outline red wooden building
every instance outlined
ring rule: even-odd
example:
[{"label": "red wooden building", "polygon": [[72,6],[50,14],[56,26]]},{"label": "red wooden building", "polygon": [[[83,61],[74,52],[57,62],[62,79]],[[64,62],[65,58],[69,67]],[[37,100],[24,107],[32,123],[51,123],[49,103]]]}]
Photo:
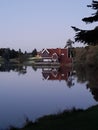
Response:
[{"label": "red wooden building", "polygon": [[69,49],[65,48],[62,49],[60,48],[53,49],[55,48],[51,49],[43,49],[40,53],[40,54],[43,59],[43,61],[57,62],[61,63],[62,64],[67,64],[72,63],[72,58],[69,52]]}]

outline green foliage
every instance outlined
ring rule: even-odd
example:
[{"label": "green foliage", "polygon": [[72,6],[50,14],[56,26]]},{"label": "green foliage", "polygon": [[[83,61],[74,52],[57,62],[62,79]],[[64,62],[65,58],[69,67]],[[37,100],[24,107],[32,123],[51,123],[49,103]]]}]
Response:
[{"label": "green foliage", "polygon": [[97,27],[92,30],[82,30],[72,26],[72,27],[76,32],[75,37],[74,37],[76,42],[79,42],[90,45],[98,45],[98,27]]},{"label": "green foliage", "polygon": [[89,65],[97,67],[98,65],[98,45],[96,46],[91,46],[87,52],[86,59],[86,63]]},{"label": "green foliage", "polygon": [[[77,42],[81,42],[85,44],[92,45],[98,45],[98,26],[97,26],[92,30],[84,30],[77,28],[73,26],[72,27],[76,33],[75,36],[75,41]],[[93,14],[92,15],[94,16],[83,18],[83,20],[82,18],[83,22],[90,23],[97,22],[98,20],[98,1],[95,1],[93,0],[91,5],[88,5],[88,7],[90,7],[95,10],[97,11]]]},{"label": "green foliage", "polygon": [[19,54],[17,50],[16,52],[13,48],[12,50],[9,48],[0,48],[0,56],[1,56],[6,59],[8,59],[6,60],[18,57]]},{"label": "green foliage", "polygon": [[91,5],[87,5],[87,7],[89,7],[95,10],[97,11],[91,15],[93,16],[83,18],[82,20],[87,23],[90,23],[98,21],[98,1],[95,1],[93,0]]},{"label": "green foliage", "polygon": [[32,52],[32,56],[35,57],[37,54],[37,50],[35,48]]},{"label": "green foliage", "polygon": [[91,66],[97,68],[98,68],[98,45],[96,46],[90,46],[86,47],[82,48],[84,47],[80,48],[82,47],[78,48],[80,47],[75,48],[75,52],[74,63],[78,65],[81,65],[86,66],[84,65],[89,66]]},{"label": "green foliage", "polygon": [[77,47],[76,49],[75,47],[75,52],[74,63],[77,64],[85,64],[87,51],[86,50],[85,48]]}]

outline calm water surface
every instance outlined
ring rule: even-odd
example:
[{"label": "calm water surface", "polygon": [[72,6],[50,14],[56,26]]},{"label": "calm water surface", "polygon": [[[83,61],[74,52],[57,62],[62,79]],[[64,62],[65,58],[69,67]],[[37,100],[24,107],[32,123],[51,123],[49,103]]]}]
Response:
[{"label": "calm water surface", "polygon": [[62,68],[58,69],[48,68],[38,68],[40,69],[35,68],[28,66],[30,67],[24,68],[14,68],[4,69],[7,67],[1,68],[0,73],[0,129],[4,129],[9,127],[11,125],[20,127],[24,124],[26,117],[33,121],[42,116],[48,114],[53,114],[66,109],[70,109],[74,107],[77,108],[81,108],[85,109],[98,103],[96,98],[96,94],[95,90],[90,89],[89,81],[86,80],[87,76],[86,75],[86,79],[80,72],[80,78],[79,75],[76,71],[72,72],[72,68]]}]

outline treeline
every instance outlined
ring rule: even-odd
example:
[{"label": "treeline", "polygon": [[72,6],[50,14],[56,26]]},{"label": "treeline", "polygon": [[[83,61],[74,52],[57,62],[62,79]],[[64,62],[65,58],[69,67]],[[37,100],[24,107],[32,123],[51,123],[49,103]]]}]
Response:
[{"label": "treeline", "polygon": [[35,48],[32,52],[28,53],[26,51],[23,53],[20,48],[18,51],[17,51],[13,49],[7,48],[0,48],[0,57],[1,57],[8,61],[9,59],[20,58],[24,56],[26,57],[30,56],[35,57],[37,55],[37,51]]},{"label": "treeline", "polygon": [[32,52],[28,53],[26,51],[23,53],[20,48],[18,51],[17,51],[13,49],[7,48],[0,48],[0,56],[7,59],[7,58],[11,58],[10,59],[19,57],[21,55],[29,54],[33,56],[33,57],[37,55],[37,49],[34,49]]},{"label": "treeline", "polygon": [[98,45],[94,46],[80,47],[74,48],[74,54],[75,52],[74,61],[74,65],[79,65],[83,66],[94,67],[94,68],[98,67]]},{"label": "treeline", "polygon": [[[9,48],[0,48],[0,56],[6,59],[9,59],[18,57],[20,52],[19,51],[15,51],[13,48],[12,50]],[[21,53],[22,55],[22,52]]]}]

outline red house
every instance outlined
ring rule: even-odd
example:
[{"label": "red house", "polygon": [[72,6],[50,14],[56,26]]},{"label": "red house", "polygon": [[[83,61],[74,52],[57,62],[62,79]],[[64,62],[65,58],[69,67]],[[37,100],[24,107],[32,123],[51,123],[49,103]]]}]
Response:
[{"label": "red house", "polygon": [[43,59],[43,61],[57,62],[59,62],[61,64],[67,64],[72,63],[72,58],[69,52],[69,49],[65,48],[61,49],[62,48],[57,48],[55,49],[43,49],[40,53],[40,54]]}]

